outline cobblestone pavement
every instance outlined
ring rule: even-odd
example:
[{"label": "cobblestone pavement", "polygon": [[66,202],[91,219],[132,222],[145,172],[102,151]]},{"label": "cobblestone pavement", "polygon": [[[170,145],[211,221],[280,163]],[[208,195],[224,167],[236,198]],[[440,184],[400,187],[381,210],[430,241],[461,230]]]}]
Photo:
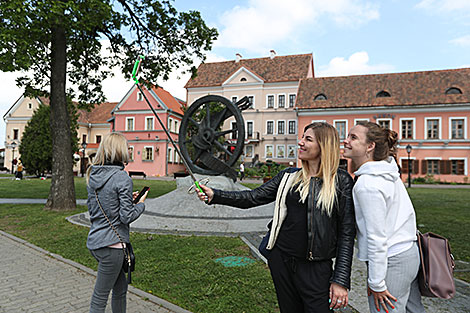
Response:
[{"label": "cobblestone pavement", "polygon": [[[64,260],[26,242],[0,231],[0,254],[2,262],[0,268],[0,313],[33,312],[51,313],[56,312],[89,312],[89,303],[95,280],[94,272],[70,261]],[[170,303],[166,303],[169,307],[174,306],[174,310],[170,310],[150,301],[146,301],[142,297],[151,298],[156,301],[167,302],[129,286],[127,312],[157,312],[161,313],[180,312],[188,312]],[[109,300],[106,312],[111,312]]]}]

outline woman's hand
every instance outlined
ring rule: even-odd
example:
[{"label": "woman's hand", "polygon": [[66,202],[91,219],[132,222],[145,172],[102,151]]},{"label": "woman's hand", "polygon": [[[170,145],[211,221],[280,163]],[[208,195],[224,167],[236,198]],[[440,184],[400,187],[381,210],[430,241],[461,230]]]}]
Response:
[{"label": "woman's hand", "polygon": [[214,194],[213,190],[210,188],[202,184],[199,184],[199,185],[204,192],[200,192],[198,189],[198,196],[200,200],[204,202],[209,203],[212,201]]},{"label": "woman's hand", "polygon": [[330,309],[338,309],[346,307],[348,303],[348,290],[344,287],[336,283],[331,283],[330,286],[329,296],[331,301],[330,304]]},{"label": "woman's hand", "polygon": [[380,292],[376,292],[369,288],[368,286],[368,296],[373,295],[375,304],[377,311],[380,311],[380,306],[384,307],[385,312],[388,313],[387,303],[393,310],[395,308],[391,301],[389,300],[391,299],[396,302],[397,300],[394,296],[390,294],[388,290],[387,290]]},{"label": "woman's hand", "polygon": [[[148,194],[148,189],[145,193],[140,199],[138,203],[144,203],[145,200]],[[134,193],[133,191],[133,201],[134,201],[140,192],[139,191],[135,191]]]}]

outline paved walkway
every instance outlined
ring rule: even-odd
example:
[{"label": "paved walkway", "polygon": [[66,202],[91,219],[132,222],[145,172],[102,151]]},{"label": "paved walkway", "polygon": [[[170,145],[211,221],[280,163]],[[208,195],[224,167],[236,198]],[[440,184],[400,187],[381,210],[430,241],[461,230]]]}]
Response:
[{"label": "paved walkway", "polygon": [[[33,312],[51,313],[56,312],[78,313],[88,312],[90,300],[95,281],[95,272],[81,265],[53,254],[6,233],[0,231],[0,254],[2,262],[0,268],[0,313]],[[127,312],[156,312],[161,313],[182,312],[188,312],[168,302],[129,286]],[[111,312],[109,300],[106,312]]]}]

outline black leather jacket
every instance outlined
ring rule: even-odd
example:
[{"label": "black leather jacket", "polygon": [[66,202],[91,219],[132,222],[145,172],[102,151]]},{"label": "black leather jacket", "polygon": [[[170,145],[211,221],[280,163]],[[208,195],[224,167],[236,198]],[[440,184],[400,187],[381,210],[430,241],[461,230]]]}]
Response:
[{"label": "black leather jacket", "polygon": [[[331,281],[339,284],[349,289],[354,240],[356,232],[353,200],[352,195],[353,180],[346,171],[339,169],[337,175],[337,197],[331,217],[322,213],[320,208],[316,206],[323,181],[321,178],[312,178],[310,182],[309,194],[307,199],[308,207],[307,217],[308,223],[308,251],[306,251],[306,259],[310,261],[325,260],[336,258],[335,267]],[[214,189],[214,196],[210,204],[221,204],[243,208],[248,208],[269,203],[275,201],[277,192],[282,178],[285,173],[290,173],[300,170],[295,168],[290,168],[281,172],[272,179],[254,190],[240,191],[225,191]]]}]

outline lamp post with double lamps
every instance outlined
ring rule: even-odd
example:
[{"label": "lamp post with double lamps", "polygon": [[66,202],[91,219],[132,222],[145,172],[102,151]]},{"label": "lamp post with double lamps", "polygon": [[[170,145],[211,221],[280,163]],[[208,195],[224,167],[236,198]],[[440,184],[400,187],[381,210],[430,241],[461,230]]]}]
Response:
[{"label": "lamp post with double lamps", "polygon": [[85,140],[84,140],[81,145],[83,149],[83,156],[81,160],[81,170],[82,178],[84,175],[85,170],[86,172],[85,164],[86,152],[85,154],[86,150],[87,144]]},{"label": "lamp post with double lamps", "polygon": [[409,143],[406,147],[406,150],[408,154],[408,188],[411,188],[411,174],[412,168],[410,160],[410,154],[412,150],[412,147]]},{"label": "lamp post with double lamps", "polygon": [[11,167],[12,165],[11,173],[14,174],[14,163],[15,157],[14,159],[15,150],[17,146],[17,143],[13,141],[10,145],[10,146],[12,149],[12,158]]}]

